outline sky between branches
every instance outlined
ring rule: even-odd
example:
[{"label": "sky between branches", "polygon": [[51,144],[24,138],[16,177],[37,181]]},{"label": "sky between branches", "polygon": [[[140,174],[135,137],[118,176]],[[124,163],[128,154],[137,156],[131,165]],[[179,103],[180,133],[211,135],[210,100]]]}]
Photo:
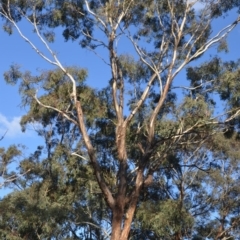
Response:
[{"label": "sky between branches", "polygon": [[[0,31],[0,50],[1,54],[0,75],[0,137],[5,134],[4,138],[0,143],[0,147],[6,147],[12,144],[24,144],[28,147],[29,151],[33,150],[41,141],[34,132],[34,126],[30,127],[25,133],[22,133],[19,123],[21,116],[27,112],[27,109],[21,108],[21,100],[19,95],[17,86],[13,87],[6,84],[3,78],[3,73],[8,70],[10,65],[14,63],[20,65],[22,70],[28,70],[36,74],[41,72],[41,70],[51,69],[55,68],[43,60],[19,35],[16,30],[10,37],[5,33],[1,26]],[[89,69],[89,75],[87,81],[90,86],[94,88],[100,88],[106,86],[110,78],[110,71],[105,63],[93,53],[81,48],[77,42],[65,42],[61,34],[61,29],[57,29],[56,41],[51,45],[53,49],[58,55],[63,64],[69,66],[77,66]],[[225,60],[235,60],[240,58],[240,26],[238,25],[228,37],[229,51],[228,53],[221,53],[221,57]],[[213,25],[213,34],[220,30],[220,29],[236,20],[237,16],[236,14],[230,14],[225,18]],[[34,43],[39,42],[36,36],[33,32],[30,26],[23,22],[19,24],[23,31]],[[191,63],[191,65],[196,65],[214,56],[216,52],[216,47],[214,47],[197,61]],[[124,39],[120,39],[118,43],[119,49],[124,53],[130,53],[131,49],[130,44]],[[185,73],[181,71],[174,85],[183,85],[185,80]],[[102,49],[100,49],[98,54],[107,57],[106,52]]]}]

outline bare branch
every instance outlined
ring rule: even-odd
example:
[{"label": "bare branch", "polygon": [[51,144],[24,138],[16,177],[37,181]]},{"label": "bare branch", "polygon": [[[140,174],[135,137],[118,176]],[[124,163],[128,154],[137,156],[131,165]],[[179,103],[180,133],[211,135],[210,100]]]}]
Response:
[{"label": "bare branch", "polygon": [[[117,22],[114,28],[112,29],[115,31],[116,31],[118,27],[119,27],[121,22],[123,18],[126,14],[130,7],[133,2],[133,0],[131,0],[126,8],[126,9],[123,9],[119,17],[118,18]],[[123,1],[123,6],[125,2],[126,1]],[[124,8],[124,6],[122,7]]]},{"label": "bare branch", "polygon": [[106,30],[107,30],[107,27],[103,20],[96,14],[90,9],[88,2],[88,0],[85,0],[85,3],[88,11],[95,19],[101,23]]},{"label": "bare branch", "polygon": [[72,153],[71,154],[71,155],[76,156],[86,161],[88,161],[88,159],[79,154],[75,152],[74,152]]},{"label": "bare branch", "polygon": [[12,23],[17,30],[19,34],[27,43],[31,45],[31,46],[37,53],[39,55],[45,60],[51,64],[57,66],[58,66],[57,63],[51,60],[44,55],[32,42],[33,41],[28,40],[30,39],[26,37],[22,32],[18,26],[15,21],[6,15],[3,15],[1,12],[0,14],[2,15]]},{"label": "bare branch", "polygon": [[136,106],[132,111],[130,114],[125,120],[126,123],[129,123],[134,116],[137,112],[140,107],[141,107],[143,103],[146,99],[147,97],[153,82],[154,82],[155,78],[156,78],[156,74],[153,74],[148,83],[147,86],[144,91],[140,99],[136,105]]},{"label": "bare branch", "polygon": [[78,125],[77,121],[73,119],[63,111],[55,107],[49,105],[43,104],[38,98],[36,94],[34,97],[34,98],[39,105],[45,108],[53,110],[59,113],[63,116],[68,120],[77,125]]},{"label": "bare branch", "polygon": [[[22,177],[31,171],[31,169],[28,169],[28,170],[21,174],[17,175],[13,175],[9,177],[7,177],[6,180],[5,178],[1,184],[0,182],[0,188],[2,188],[5,184],[10,183],[15,181],[19,178]],[[5,177],[3,176],[2,176],[3,178]]]},{"label": "bare branch", "polygon": [[[213,45],[218,42],[229,34],[237,25],[240,22],[240,18],[239,18],[231,24],[227,26],[221,30],[216,34],[216,36],[211,39],[198,50],[194,55],[189,58],[189,61],[191,61],[196,58],[200,55],[206,51]],[[177,70],[176,72],[178,72]]]},{"label": "bare branch", "polygon": [[0,141],[3,140],[8,131],[7,129],[4,134],[2,134],[4,135],[0,137]]}]

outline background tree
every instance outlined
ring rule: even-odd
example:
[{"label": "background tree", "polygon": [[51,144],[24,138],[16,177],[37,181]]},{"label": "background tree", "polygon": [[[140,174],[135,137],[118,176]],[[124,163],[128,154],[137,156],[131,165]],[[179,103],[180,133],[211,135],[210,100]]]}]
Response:
[{"label": "background tree", "polygon": [[[109,213],[106,208],[100,189],[99,189],[93,173],[85,156],[86,155],[79,132],[75,125],[63,120],[60,115],[41,107],[33,101],[31,107],[27,115],[22,118],[23,131],[31,121],[39,122],[37,133],[44,139],[45,145],[37,147],[36,151],[28,157],[21,159],[18,171],[11,173],[14,175],[25,173],[21,178],[14,179],[12,185],[16,191],[2,199],[0,206],[2,214],[0,236],[4,239],[94,239],[109,239],[109,232],[102,227],[107,228],[109,224]],[[42,101],[47,101],[53,103],[61,98],[62,103],[67,96],[65,92],[66,87],[60,81],[51,92],[42,98]],[[84,91],[86,104],[89,108],[89,98],[97,100],[91,89],[87,88]],[[50,83],[60,73],[50,71],[49,74],[50,79],[45,83]],[[84,78],[85,71],[80,70],[81,73]],[[93,107],[99,108],[96,103]]]}]

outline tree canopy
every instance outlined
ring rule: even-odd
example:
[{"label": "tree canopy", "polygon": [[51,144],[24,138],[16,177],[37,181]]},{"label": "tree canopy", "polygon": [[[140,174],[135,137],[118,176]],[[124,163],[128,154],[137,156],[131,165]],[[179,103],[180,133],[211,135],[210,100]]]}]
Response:
[{"label": "tree canopy", "polygon": [[[99,0],[51,1],[31,0],[25,1],[1,0],[0,7],[3,28],[10,36],[15,30],[35,50],[37,54],[53,67],[49,70],[43,70],[38,74],[23,70],[15,63],[4,74],[5,81],[10,84],[18,84],[23,106],[28,110],[21,120],[22,131],[31,123],[38,123],[37,133],[46,143],[42,146],[36,146],[36,151],[22,159],[14,172],[8,172],[8,165],[17,157],[21,157],[24,149],[14,145],[6,149],[0,148],[1,174],[8,186],[12,186],[14,191],[0,200],[0,237],[7,240],[34,239],[109,239],[114,240],[137,239],[160,239],[169,240],[192,239],[239,239],[240,233],[239,197],[240,193],[239,182],[240,87],[239,83],[240,61],[225,61],[221,56],[220,51],[227,51],[227,37],[239,24],[240,0],[206,0],[164,0],[160,1],[140,0]],[[107,79],[108,84],[100,89],[93,89],[88,82],[88,74],[95,69],[94,63],[85,69],[81,66],[64,66],[53,47],[60,29],[66,41],[77,41],[82,49],[94,52],[105,64],[111,78]],[[222,21],[227,14],[235,14],[237,19],[217,32],[212,28],[213,22]],[[21,30],[21,22],[29,25],[44,47],[44,51]],[[207,61],[203,54],[216,45],[219,51]],[[123,53],[120,38],[130,49]],[[186,79],[178,79],[180,72],[186,72]]]}]

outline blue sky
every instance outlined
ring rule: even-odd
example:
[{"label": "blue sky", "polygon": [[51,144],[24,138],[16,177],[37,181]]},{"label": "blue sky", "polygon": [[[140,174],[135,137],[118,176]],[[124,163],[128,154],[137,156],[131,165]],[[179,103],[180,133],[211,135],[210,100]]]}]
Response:
[{"label": "blue sky", "polygon": [[[42,59],[36,53],[19,35],[15,30],[12,36],[8,36],[0,27],[0,48],[1,56],[0,73],[0,138],[7,130],[7,132],[4,138],[0,143],[0,147],[6,147],[12,144],[25,144],[30,151],[35,149],[35,148],[41,141],[34,132],[33,127],[30,126],[26,133],[22,133],[19,123],[21,117],[28,110],[20,107],[21,101],[17,87],[6,85],[3,78],[3,73],[8,70],[10,65],[14,63],[19,64],[23,70],[29,70],[34,73],[36,73],[43,69],[49,69],[54,67]],[[57,53],[63,65],[74,65],[86,68],[90,67],[88,81],[89,85],[96,88],[99,88],[106,85],[110,78],[110,73],[107,68],[107,67],[97,56],[85,49],[81,49],[77,42],[65,42],[59,30],[56,41],[52,46]],[[228,38],[229,46],[229,54],[222,53],[221,55],[225,60],[236,59],[240,57],[240,26],[237,26]],[[214,24],[214,32],[216,32],[236,19],[237,15],[235,14],[230,15],[226,18]],[[39,43],[35,35],[25,22],[20,24],[23,30],[34,42],[36,41],[38,46]],[[120,39],[119,44],[123,52],[129,51],[129,45],[123,45],[127,43]],[[182,72],[174,85],[181,85],[185,80],[185,76]],[[205,60],[216,53],[214,47],[212,50],[206,53],[203,59]],[[195,62],[194,65],[199,63]]]},{"label": "blue sky", "polygon": [[[20,142],[29,145],[30,142],[32,147],[35,143],[36,137],[32,128],[25,133],[22,133],[19,123],[21,116],[27,112],[27,109],[21,107],[21,99],[18,92],[18,87],[9,85],[6,84],[3,77],[3,73],[8,70],[11,64],[18,64],[22,70],[28,70],[35,74],[39,73],[42,70],[50,69],[54,67],[42,59],[18,34],[15,30],[11,37],[0,29],[0,52],[3,57],[0,66],[0,137],[7,131],[4,139],[0,142],[0,146],[7,146],[11,144]],[[89,75],[88,80],[90,85],[95,88],[98,88],[105,85],[110,78],[110,76],[107,77],[106,65],[98,58],[93,56],[95,55],[85,49],[83,51],[77,42],[68,42],[66,43],[60,33],[59,34],[56,41],[53,46],[53,48],[57,53],[63,65],[71,66],[72,65],[79,66],[86,68],[90,66],[94,66],[94,71],[89,71]],[[33,41],[37,40],[34,34],[28,29],[26,24],[22,24],[23,29]]]},{"label": "blue sky", "polygon": [[[21,116],[26,113],[26,109],[20,107],[21,100],[19,96],[17,86],[11,86],[6,84],[3,79],[3,73],[8,70],[10,65],[14,63],[19,64],[23,70],[29,70],[34,73],[36,73],[43,69],[54,68],[50,64],[43,60],[19,35],[16,31],[10,36],[4,32],[1,27],[0,32],[0,50],[2,57],[0,68],[0,136],[8,129],[4,141],[0,142],[2,146],[7,145],[23,138],[26,138],[28,134],[22,134],[18,123]],[[106,85],[110,77],[107,67],[97,56],[85,49],[81,49],[77,42],[65,42],[61,35],[61,31],[58,32],[56,42],[52,45],[53,49],[57,52],[60,59],[64,65],[73,65],[80,66],[84,68],[92,67],[89,71],[88,83],[92,86],[98,88]],[[240,52],[240,48],[239,44],[240,40],[240,26],[237,26],[228,38],[229,46],[229,54],[222,54],[222,57],[227,60],[239,58]],[[228,17],[214,24],[214,32],[216,32],[226,25],[234,21],[237,18],[235,14],[230,14]],[[24,32],[35,42],[38,40],[33,32],[24,22],[21,26]],[[215,53],[214,48],[205,54],[205,60]],[[180,86],[184,75],[181,74],[177,81]],[[123,42],[126,42],[120,40],[119,45]],[[124,50],[127,51],[122,45]]]}]

